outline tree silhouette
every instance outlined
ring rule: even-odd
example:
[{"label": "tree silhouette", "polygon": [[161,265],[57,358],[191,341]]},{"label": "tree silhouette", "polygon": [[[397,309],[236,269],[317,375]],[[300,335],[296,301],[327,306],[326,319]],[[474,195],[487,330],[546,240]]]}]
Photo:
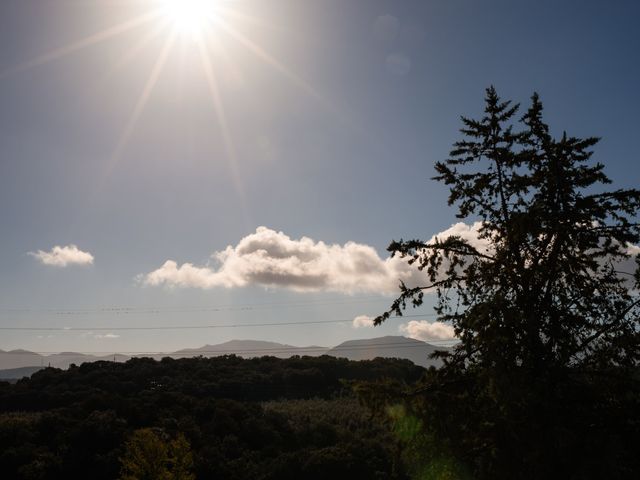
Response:
[{"label": "tree silhouette", "polygon": [[628,416],[638,404],[637,366],[640,353],[639,297],[640,266],[632,266],[632,245],[640,242],[640,228],[636,218],[640,205],[640,191],[633,189],[604,190],[602,186],[610,183],[600,163],[590,164],[595,138],[553,137],[542,117],[542,105],[536,93],[526,113],[515,123],[519,106],[500,99],[493,87],[487,89],[485,114],[479,121],[463,117],[462,140],[456,142],[448,160],[436,163],[437,179],[449,187],[449,205],[456,205],[458,218],[479,220],[478,243],[454,235],[429,242],[418,240],[392,242],[388,250],[424,271],[428,283],[417,287],[401,284],[400,296],[374,323],[379,324],[394,314],[401,315],[407,304],[422,305],[425,292],[435,291],[440,320],[451,322],[460,341],[452,353],[441,353],[445,366],[412,395],[414,408],[427,418],[425,423],[455,454],[470,464],[477,478],[542,478],[566,470],[567,478],[588,478],[605,469],[609,478],[628,473],[633,456],[623,444],[636,419]]}]

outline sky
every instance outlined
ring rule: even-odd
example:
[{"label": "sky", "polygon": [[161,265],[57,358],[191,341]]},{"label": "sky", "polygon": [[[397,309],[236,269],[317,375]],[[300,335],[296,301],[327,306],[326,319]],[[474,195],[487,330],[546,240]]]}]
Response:
[{"label": "sky", "polygon": [[372,329],[369,319],[385,311],[397,292],[398,281],[414,275],[401,260],[388,258],[386,248],[392,239],[429,238],[440,232],[473,232],[473,218],[458,226],[444,187],[432,181],[434,161],[444,160],[459,135],[460,115],[475,117],[482,113],[484,89],[493,84],[503,98],[526,104],[534,90],[540,94],[552,133],[602,137],[593,159],[602,162],[615,187],[637,187],[640,181],[636,144],[640,123],[639,3],[635,1],[384,0],[184,0],[178,5],[168,0],[3,0],[0,4],[0,324],[0,349],[98,352],[169,351],[238,339],[260,339],[295,345],[334,345],[350,339],[402,334],[433,341],[451,337],[450,326],[435,323],[430,296],[424,307]]}]

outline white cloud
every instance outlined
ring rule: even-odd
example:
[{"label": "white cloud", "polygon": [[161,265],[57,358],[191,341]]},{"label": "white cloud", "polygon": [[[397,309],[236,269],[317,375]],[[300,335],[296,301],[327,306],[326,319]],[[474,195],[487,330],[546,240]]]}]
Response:
[{"label": "white cloud", "polygon": [[640,246],[631,244],[627,245],[627,249],[626,253],[631,256],[630,258],[623,260],[617,264],[616,269],[621,272],[625,272],[621,275],[628,283],[628,285],[635,286],[633,276],[636,271],[638,267],[636,261],[636,257],[640,256]]},{"label": "white cloud", "polygon": [[101,333],[96,333],[92,331],[88,331],[81,334],[80,333],[80,338],[86,339],[87,338],[91,338],[100,340],[103,339],[107,339],[107,340],[120,338],[120,335],[116,334],[110,332],[105,334]]},{"label": "white cloud", "polygon": [[143,283],[150,286],[185,287],[207,289],[219,287],[233,288],[254,285],[269,287],[279,287],[302,292],[326,291],[350,294],[363,293],[396,294],[398,290],[399,281],[403,280],[409,285],[414,285],[423,277],[417,269],[408,265],[405,259],[395,258],[381,259],[373,247],[353,242],[342,245],[317,242],[307,237],[292,239],[284,233],[260,226],[255,232],[245,237],[235,246],[229,246],[224,250],[211,255],[218,265],[216,269],[209,266],[197,266],[187,262],[181,265],[169,259],[159,268],[141,277]]},{"label": "white cloud", "polygon": [[444,240],[451,236],[457,236],[469,243],[472,246],[481,253],[486,254],[490,254],[492,250],[491,244],[488,239],[479,239],[479,231],[482,226],[482,222],[475,222],[469,226],[463,222],[458,222],[447,229],[434,235],[427,243],[432,243],[437,239]]},{"label": "white cloud", "polygon": [[120,335],[119,335],[112,333],[108,333],[106,334],[95,334],[94,337],[96,339],[115,339],[120,338]]},{"label": "white cloud", "polygon": [[[301,292],[338,292],[347,294],[362,293],[397,295],[400,279],[409,287],[423,285],[427,282],[426,274],[418,270],[416,265],[408,266],[406,258],[394,257],[381,258],[372,246],[349,241],[345,245],[329,244],[306,237],[293,239],[284,233],[260,226],[255,232],[243,238],[234,246],[229,246],[211,256],[215,265],[195,265],[191,263],[178,264],[175,260],[168,260],[154,271],[137,276],[137,282],[150,286],[165,286],[171,288],[235,288],[249,286],[278,287]],[[491,241],[477,237],[482,224],[478,221],[470,225],[460,222],[431,237],[427,243],[431,243],[438,239],[443,240],[452,235],[459,236],[482,253],[492,254]],[[639,252],[640,248],[632,246],[629,252]]]},{"label": "white cloud", "polygon": [[88,252],[81,251],[74,243],[66,246],[55,246],[48,252],[40,250],[36,252],[29,252],[30,255],[39,260],[42,264],[51,266],[62,267],[66,267],[70,265],[91,265],[94,261],[94,256]]},{"label": "white cloud", "polygon": [[440,322],[429,322],[424,320],[418,321],[415,320],[399,326],[400,332],[406,334],[411,338],[423,341],[436,340],[450,340],[455,338],[454,328],[450,325]]},{"label": "white cloud", "polygon": [[374,326],[373,322],[374,318],[366,315],[361,315],[356,317],[355,317],[352,323],[353,328],[361,328],[372,327]]},{"label": "white cloud", "polygon": [[387,13],[376,18],[372,25],[372,29],[375,36],[381,40],[387,42],[391,42],[397,37],[400,27],[399,19]]}]

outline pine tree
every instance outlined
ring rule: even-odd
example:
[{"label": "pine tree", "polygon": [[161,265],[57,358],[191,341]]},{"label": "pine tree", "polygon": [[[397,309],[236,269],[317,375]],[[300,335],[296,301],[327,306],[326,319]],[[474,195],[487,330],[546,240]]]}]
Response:
[{"label": "pine tree", "polygon": [[377,325],[393,314],[401,315],[407,304],[422,305],[425,292],[436,292],[439,320],[452,323],[460,342],[452,353],[442,354],[445,366],[412,395],[414,406],[426,419],[425,424],[447,444],[458,458],[469,464],[478,478],[538,478],[564,470],[569,477],[586,478],[607,468],[608,479],[627,474],[633,454],[622,444],[633,436],[635,418],[626,409],[638,407],[638,360],[640,356],[640,267],[628,268],[632,263],[631,246],[640,242],[640,229],[637,216],[640,206],[640,190],[633,189],[604,190],[609,181],[602,164],[590,162],[596,138],[553,137],[542,116],[543,107],[536,93],[526,113],[516,123],[519,106],[500,99],[493,87],[487,89],[485,114],[479,121],[463,117],[462,140],[456,142],[448,160],[436,163],[437,180],[450,187],[449,204],[457,207],[458,218],[481,221],[478,237],[490,246],[485,250],[459,237],[393,242],[388,249],[424,271],[428,282],[418,287],[401,286],[401,293],[389,310],[375,320]]}]

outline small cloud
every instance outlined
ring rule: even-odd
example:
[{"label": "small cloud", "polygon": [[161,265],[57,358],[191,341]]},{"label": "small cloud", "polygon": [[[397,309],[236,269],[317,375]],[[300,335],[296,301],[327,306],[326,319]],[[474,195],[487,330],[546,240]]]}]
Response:
[{"label": "small cloud", "polygon": [[366,315],[362,315],[355,317],[352,323],[353,328],[360,328],[373,327],[373,325],[374,327],[373,318]]},{"label": "small cloud", "polygon": [[399,326],[400,332],[406,334],[411,338],[423,341],[438,340],[450,340],[455,338],[455,333],[454,328],[450,325],[441,322],[416,321],[415,320]]},{"label": "small cloud", "polygon": [[70,265],[91,265],[94,261],[94,256],[88,252],[81,251],[74,243],[66,246],[55,246],[49,251],[38,250],[37,252],[29,252],[29,254],[41,262],[41,264],[58,267],[66,267]]},{"label": "small cloud", "polygon": [[410,71],[412,66],[411,60],[405,54],[399,53],[394,53],[389,55],[388,55],[385,62],[387,70],[391,73],[398,76],[403,76],[407,75]]},{"label": "small cloud", "polygon": [[[626,282],[633,285],[634,281],[633,282],[634,275],[638,267],[638,263],[636,263],[636,259],[640,259],[640,246],[632,244],[628,244],[625,253],[630,254],[630,258],[624,259],[618,262],[616,266],[616,270],[623,273],[619,274],[624,278]],[[640,283],[637,283],[634,288],[640,288]]]},{"label": "small cloud", "polygon": [[372,29],[375,36],[379,39],[386,42],[391,42],[397,37],[400,27],[399,19],[387,13],[376,18],[372,24]]},{"label": "small cloud", "polygon": [[120,335],[119,335],[112,333],[108,333],[106,334],[97,334],[93,336],[96,339],[115,339],[120,338]]},{"label": "small cloud", "polygon": [[456,236],[467,242],[481,253],[490,254],[494,250],[488,238],[480,238],[480,231],[482,227],[482,222],[475,222],[469,225],[463,222],[458,222],[445,230],[432,236],[430,240],[426,243],[432,243],[437,240],[435,239],[444,240],[451,236]]}]

